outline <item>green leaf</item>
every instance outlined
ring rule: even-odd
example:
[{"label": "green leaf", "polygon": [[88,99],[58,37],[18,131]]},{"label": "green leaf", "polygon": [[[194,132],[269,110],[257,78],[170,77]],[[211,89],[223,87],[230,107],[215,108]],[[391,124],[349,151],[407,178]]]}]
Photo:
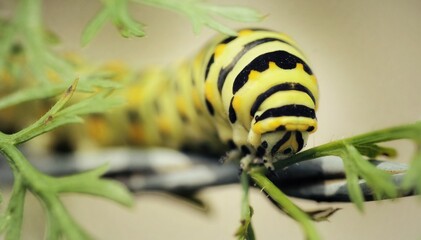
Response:
[{"label": "green leaf", "polygon": [[354,159],[357,158],[360,160],[358,152],[354,155],[349,153],[349,150],[347,145],[345,145],[345,150],[347,151],[342,152],[341,157],[343,161],[345,174],[346,174],[347,186],[348,193],[352,202],[353,202],[359,211],[363,212],[364,210],[364,199],[362,191],[360,185],[359,174],[357,165],[355,163]]},{"label": "green leaf", "polygon": [[15,176],[15,180],[13,188],[12,195],[10,198],[8,206],[6,211],[6,215],[2,217],[2,226],[0,226],[1,232],[5,231],[6,235],[6,239],[20,239],[22,227],[23,220],[24,202],[26,191],[25,187],[23,185],[21,176]]},{"label": "green leaf", "polygon": [[379,200],[385,198],[395,198],[399,195],[395,185],[392,180],[392,176],[389,174],[377,168],[371,164],[365,159],[362,156],[354,146],[350,145],[346,145],[346,148],[350,157],[354,163],[357,168],[359,175],[365,180],[367,184],[372,190],[374,194],[375,199]]},{"label": "green leaf", "polygon": [[56,115],[62,118],[66,118],[68,116],[76,116],[85,115],[93,113],[102,113],[108,111],[114,107],[121,106],[124,102],[122,98],[118,97],[107,97],[108,93],[104,92],[105,93],[100,93],[93,96],[70,106],[64,109]]},{"label": "green leaf", "polygon": [[366,182],[373,192],[374,198],[377,199],[383,199],[384,197],[391,198],[395,198],[398,196],[398,192],[394,183],[393,183],[391,175],[377,168],[371,164],[358,152],[357,148],[349,144],[345,144],[345,151],[341,154],[341,158],[343,159],[347,182],[348,191],[351,199],[359,210],[363,212],[364,206],[364,199],[360,185],[361,180],[359,178],[360,175]]},{"label": "green leaf", "polygon": [[81,44],[82,46],[86,46],[95,36],[103,26],[110,16],[109,11],[108,9],[104,8],[98,13],[96,15],[92,20],[88,23],[83,31],[81,38]]},{"label": "green leaf", "polygon": [[406,192],[413,190],[414,190],[416,194],[421,194],[421,145],[421,141],[416,142],[416,149],[413,157],[411,161],[409,169],[406,175],[402,184],[403,188]]},{"label": "green leaf", "polygon": [[7,96],[0,98],[0,109],[2,109],[16,105],[22,103],[56,96],[60,93],[65,89],[65,85],[59,84],[61,85],[51,85],[43,86],[45,85],[20,90],[14,93],[12,93]]},{"label": "green leaf", "polygon": [[361,154],[366,156],[370,158],[374,158],[380,156],[392,157],[396,157],[397,153],[396,149],[388,147],[383,147],[376,144],[364,144],[362,145],[357,145],[355,146]]},{"label": "green leaf", "polygon": [[358,171],[356,167],[352,161],[346,156],[347,157],[343,157],[344,167],[347,183],[347,189],[351,200],[355,205],[361,212],[364,211],[364,198],[359,184]]},{"label": "green leaf", "polygon": [[250,8],[235,6],[220,6],[203,3],[202,6],[209,11],[224,17],[231,20],[242,22],[258,22],[262,20],[265,16],[260,13],[254,9]]},{"label": "green leaf", "polygon": [[72,192],[83,193],[103,197],[109,199],[126,206],[133,206],[133,199],[131,195],[121,183],[114,181],[99,178],[105,173],[109,166],[105,165],[92,170],[87,172],[74,175],[70,176],[62,177],[55,180],[56,181],[53,186],[57,192],[62,193],[67,193]]},{"label": "green leaf", "polygon": [[128,4],[128,0],[121,0],[117,1],[111,0],[105,0],[103,9],[90,21],[84,30],[82,34],[81,42],[82,46],[86,46],[100,30],[107,20],[111,20],[117,28],[121,35],[126,38],[133,37],[142,37],[146,34],[143,29],[144,25],[138,22],[132,18],[129,12]]},{"label": "green leaf", "polygon": [[239,240],[254,240],[255,238],[254,231],[252,226],[251,219],[253,215],[253,208],[250,206],[249,205],[248,215],[246,218],[241,220],[241,224],[240,226],[235,233],[235,236],[237,236]]},{"label": "green leaf", "polygon": [[46,42],[50,45],[56,45],[60,43],[61,41],[60,42],[60,37],[54,32],[50,30],[46,30],[42,31],[44,32],[44,37]]},{"label": "green leaf", "polygon": [[195,33],[199,33],[204,26],[207,26],[220,32],[229,35],[235,35],[237,32],[216,20],[214,15],[218,15],[231,20],[243,22],[255,22],[263,19],[263,15],[252,9],[243,7],[231,6],[221,6],[213,4],[208,4],[201,0],[180,0],[176,1],[172,0],[133,0],[136,2],[150,5],[171,10],[183,15],[189,18],[192,24]]},{"label": "green leaf", "polygon": [[42,133],[47,129],[51,130],[51,128],[48,128],[48,125],[53,123],[56,121],[55,114],[61,110],[64,106],[70,99],[75,91],[78,82],[77,78],[70,87],[66,90],[62,96],[52,108],[38,120],[30,126],[14,134],[10,135],[11,138],[14,139],[14,144],[18,144],[29,140],[37,136]]},{"label": "green leaf", "polygon": [[215,30],[227,35],[234,36],[237,34],[236,31],[216,21],[212,19],[211,21],[211,19],[207,21],[204,24],[209,27]]}]

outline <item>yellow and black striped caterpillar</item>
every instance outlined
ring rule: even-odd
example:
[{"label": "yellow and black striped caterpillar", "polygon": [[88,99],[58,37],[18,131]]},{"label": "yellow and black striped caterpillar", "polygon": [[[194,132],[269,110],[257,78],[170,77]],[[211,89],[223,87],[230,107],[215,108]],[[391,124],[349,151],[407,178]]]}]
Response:
[{"label": "yellow and black striped caterpillar", "polygon": [[220,36],[211,42],[191,61],[182,63],[174,69],[152,69],[144,73],[125,90],[128,103],[126,115],[130,126],[128,130],[132,142],[142,145],[163,145],[178,148],[186,147],[191,148],[206,146],[210,149],[219,151],[229,149],[228,158],[242,158],[242,162],[245,166],[257,159],[270,167],[272,161],[287,157],[301,150],[305,145],[309,134],[317,129],[316,111],[318,100],[318,88],[316,79],[309,67],[303,54],[292,39],[284,34],[262,29],[247,29],[239,31],[237,36]]},{"label": "yellow and black striped caterpillar", "polygon": [[[191,60],[182,62],[171,68],[152,68],[136,74],[124,83],[124,87],[115,93],[124,97],[127,103],[125,107],[110,114],[90,116],[87,120],[87,130],[89,137],[103,145],[113,145],[128,144],[138,146],[164,146],[180,149],[195,149],[221,155],[228,151],[227,159],[242,159],[243,168],[252,163],[264,163],[269,167],[273,161],[287,157],[301,150],[305,145],[309,134],[317,129],[316,111],[318,99],[318,88],[316,79],[309,67],[303,54],[292,39],[284,34],[262,29],[246,29],[238,31],[237,36],[219,36],[213,40]],[[73,148],[66,145],[68,141],[54,139],[55,149],[67,150]],[[111,69],[115,80],[125,73],[117,69]],[[85,141],[80,138],[71,140],[83,145]],[[68,131],[62,138],[68,137]]]}]

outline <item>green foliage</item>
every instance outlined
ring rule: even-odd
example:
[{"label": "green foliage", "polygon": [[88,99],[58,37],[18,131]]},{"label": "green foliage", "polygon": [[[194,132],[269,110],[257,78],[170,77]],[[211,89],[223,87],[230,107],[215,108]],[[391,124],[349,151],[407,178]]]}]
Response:
[{"label": "green foliage", "polygon": [[144,30],[144,26],[133,19],[128,11],[128,6],[129,0],[103,0],[104,8],[94,17],[86,27],[82,35],[81,43],[84,45],[88,44],[107,21],[107,20],[111,20],[118,30],[123,37],[143,37],[145,34]]},{"label": "green foliage", "polygon": [[[313,159],[319,157],[332,155],[341,157],[343,161],[345,170],[348,190],[351,199],[359,210],[363,211],[364,207],[364,199],[359,183],[363,179],[371,189],[376,199],[393,199],[413,190],[417,193],[421,193],[421,122],[390,128],[372,132],[337,141],[332,142],[306,150],[291,157],[274,163],[276,169],[281,169],[300,162]],[[334,213],[338,209],[330,209],[323,211],[323,215],[322,219],[311,217],[312,213],[307,213],[292,203],[290,199],[277,188],[265,175],[265,169],[261,167],[255,167],[250,169],[248,173],[251,179],[277,203],[282,210],[300,224],[307,239],[321,239],[312,222],[312,220],[322,220]],[[376,168],[367,161],[368,159],[379,155],[390,156],[396,155],[395,149],[383,147],[378,145],[380,143],[400,139],[404,139],[411,140],[417,146],[411,162],[410,167],[405,177],[401,187],[404,192],[399,192],[396,185],[393,182],[390,174]],[[243,203],[249,205],[248,198],[244,198]],[[242,182],[247,181],[242,178]],[[251,218],[246,220],[250,222]],[[240,237],[244,238],[244,234]]]},{"label": "green foliage", "polygon": [[389,148],[385,148],[378,145],[379,143],[402,139],[407,139],[412,141],[417,147],[413,156],[410,168],[404,180],[404,188],[408,191],[411,189],[421,189],[421,181],[417,181],[419,178],[419,172],[421,172],[421,165],[419,160],[421,157],[420,142],[421,144],[421,122],[417,122],[412,124],[395,127],[364,134],[345,139],[328,143],[302,152],[286,160],[280,161],[275,164],[276,167],[282,168],[292,164],[317,157],[332,155],[338,156],[343,159],[349,185],[349,190],[351,195],[358,208],[362,210],[361,188],[354,187],[360,177],[366,181],[368,185],[372,188],[377,198],[380,199],[384,197],[391,198],[397,197],[398,192],[394,191],[395,186],[392,181],[390,175],[384,173],[366,162],[366,157],[372,157],[380,154],[388,156],[395,155],[395,151]]},{"label": "green foliage", "polygon": [[145,35],[144,25],[133,19],[129,11],[129,2],[149,5],[174,11],[189,18],[193,26],[194,32],[199,33],[204,26],[209,27],[223,33],[230,35],[235,35],[235,31],[215,19],[215,16],[218,16],[240,22],[256,22],[263,19],[263,15],[252,9],[244,7],[232,6],[221,6],[207,3],[202,0],[103,0],[103,7],[90,22],[86,27],[82,35],[82,45],[88,44],[98,32],[105,23],[110,20],[117,28],[123,37],[141,37]]},{"label": "green foliage", "polygon": [[[31,78],[46,84],[52,76],[61,80],[75,78],[71,64],[52,51],[52,47],[59,42],[59,38],[53,33],[46,29],[42,21],[42,0],[20,0],[15,14],[12,19],[0,20],[0,63],[0,74],[5,74],[16,80],[27,80]],[[188,17],[192,23],[195,32],[199,32],[205,26],[209,27],[223,33],[232,35],[236,33],[230,28],[216,20],[216,16],[242,22],[256,22],[263,19],[263,15],[250,8],[234,6],[219,6],[214,4],[206,3],[202,0],[102,0],[103,7],[86,26],[82,34],[81,41],[83,46],[88,44],[100,30],[106,22],[111,21],[123,37],[141,37],[145,35],[144,25],[135,20],[129,11],[130,3],[150,5],[174,11]],[[20,61],[26,61],[30,72],[21,67]]]},{"label": "green foliage", "polygon": [[252,9],[243,7],[233,6],[220,6],[207,3],[202,0],[135,0],[133,1],[172,10],[188,17],[193,25],[194,32],[199,33],[204,26],[209,27],[225,34],[231,35],[235,35],[235,31],[216,20],[214,16],[218,16],[241,22],[257,22],[263,19],[264,16]]},{"label": "green foliage", "polygon": [[416,142],[416,150],[417,154],[414,155],[411,161],[411,163],[408,171],[407,172],[403,182],[403,188],[407,190],[409,190],[414,189],[417,194],[421,194],[421,142],[419,138]]},{"label": "green foliage", "polygon": [[[98,93],[77,103],[66,107],[76,89],[77,81],[75,81],[51,109],[36,122],[16,133],[8,135],[0,132],[0,152],[6,157],[12,169],[15,181],[12,194],[6,212],[0,217],[0,231],[6,234],[6,239],[20,239],[25,195],[28,190],[38,198],[47,213],[48,218],[47,239],[58,239],[63,237],[70,239],[88,239],[89,235],[73,220],[63,205],[59,197],[63,193],[80,193],[98,196],[109,199],[126,206],[131,206],[133,202],[131,195],[120,183],[99,178],[106,172],[107,167],[103,166],[85,173],[57,178],[46,175],[34,168],[16,146],[37,136],[66,124],[81,122],[80,115],[104,111],[113,106],[121,103],[118,99],[108,98],[103,94]],[[38,97],[47,96],[51,94],[50,88],[40,92]]]},{"label": "green foliage", "polygon": [[[22,103],[54,97],[65,92],[54,106],[33,124],[13,134],[0,133],[0,152],[6,157],[14,175],[13,191],[6,210],[0,217],[0,232],[5,234],[6,239],[20,239],[25,196],[28,191],[35,195],[44,207],[48,220],[46,239],[90,239],[89,235],[73,220],[58,197],[63,193],[80,193],[94,195],[112,200],[129,207],[132,203],[132,197],[119,183],[99,178],[106,172],[106,166],[76,175],[57,178],[48,176],[35,169],[16,146],[40,135],[67,124],[82,122],[81,115],[104,112],[122,102],[114,97],[109,97],[109,93],[120,85],[108,80],[102,73],[82,75],[80,83],[76,81],[68,88],[70,84],[65,80],[74,78],[75,65],[53,51],[52,47],[59,42],[59,38],[44,27],[42,20],[42,0],[19,0],[16,11],[12,18],[0,20],[0,76],[1,83],[0,89],[14,89],[22,85],[27,87],[0,98],[0,110],[12,107]],[[152,5],[176,11],[189,17],[193,24],[195,31],[199,31],[204,25],[225,33],[234,34],[231,29],[216,21],[211,15],[217,15],[237,21],[258,21],[262,17],[252,9],[237,7],[223,7],[192,0],[175,1],[151,0],[103,0],[103,8],[85,28],[81,41],[84,46],[91,41],[105,23],[110,20],[124,37],[141,37],[145,35],[144,26],[132,18],[129,12],[129,2]],[[69,102],[78,84],[78,90],[92,95],[73,104]]]},{"label": "green foliage", "polygon": [[[49,76],[49,72],[53,71],[58,74],[61,79],[70,79],[74,78],[72,68],[66,61],[59,57],[51,50],[51,46],[58,41],[56,36],[43,27],[41,9],[42,5],[40,0],[19,0],[16,13],[12,19],[1,21],[0,46],[0,74],[10,74],[15,81],[26,81],[30,78],[34,78],[38,81],[45,84],[48,83]],[[23,61],[29,68],[30,73],[27,73],[27,69],[22,65]]]}]

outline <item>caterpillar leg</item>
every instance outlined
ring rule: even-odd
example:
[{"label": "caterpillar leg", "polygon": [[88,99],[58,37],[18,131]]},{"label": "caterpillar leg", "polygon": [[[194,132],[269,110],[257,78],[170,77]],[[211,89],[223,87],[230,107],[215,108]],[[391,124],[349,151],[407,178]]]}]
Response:
[{"label": "caterpillar leg", "polygon": [[255,158],[256,157],[250,154],[248,154],[246,155],[245,156],[241,158],[240,163],[240,169],[243,171],[247,171],[249,169],[250,165],[253,161]]},{"label": "caterpillar leg", "polygon": [[273,161],[269,160],[263,160],[263,163],[266,168],[270,171],[274,171],[275,169],[273,163]]},{"label": "caterpillar leg", "polygon": [[221,163],[231,162],[235,161],[239,161],[240,163],[240,171],[248,170],[250,165],[255,162],[255,156],[251,154],[248,154],[244,155],[241,150],[235,149],[228,151],[225,156],[226,157],[221,158]]},{"label": "caterpillar leg", "polygon": [[234,150],[229,150],[224,157],[221,158],[220,161],[222,163],[237,161],[241,158],[242,154],[240,150],[236,149],[232,149]]}]

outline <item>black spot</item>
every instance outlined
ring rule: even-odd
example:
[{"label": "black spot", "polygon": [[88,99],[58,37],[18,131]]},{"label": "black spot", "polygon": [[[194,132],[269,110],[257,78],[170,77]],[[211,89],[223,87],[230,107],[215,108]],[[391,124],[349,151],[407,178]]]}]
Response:
[{"label": "black spot", "polygon": [[156,99],[156,100],[152,102],[154,103],[152,103],[156,113],[159,113],[160,111],[160,106],[158,100],[160,99]]},{"label": "black spot", "polygon": [[10,52],[12,53],[10,54],[17,55],[23,52],[24,46],[23,48],[22,44],[18,43],[14,43],[11,47]]},{"label": "black spot", "polygon": [[129,122],[129,123],[133,124],[138,123],[141,121],[140,113],[134,109],[128,109],[126,115],[127,113],[127,118]]},{"label": "black spot", "polygon": [[206,81],[207,78],[210,70],[211,65],[214,63],[214,55],[216,54],[212,54],[212,55],[208,62],[206,67],[204,80]]},{"label": "black spot", "polygon": [[256,157],[259,157],[260,158],[264,156],[266,152],[265,148],[264,148],[261,146],[259,146],[256,151]]},{"label": "black spot", "polygon": [[307,74],[312,75],[312,72],[308,65],[300,58],[292,54],[282,50],[277,51],[265,53],[257,57],[243,68],[243,69],[238,75],[234,81],[234,82],[232,91],[234,95],[238,90],[242,88],[248,80],[248,77],[251,71],[254,70],[259,72],[263,72],[269,68],[269,63],[273,62],[279,67],[283,69],[295,69],[298,63],[303,64],[304,70]]},{"label": "black spot", "polygon": [[306,131],[308,132],[312,132],[315,128],[314,126],[309,126]]},{"label": "black spot", "polygon": [[179,112],[181,113],[179,113],[181,121],[184,123],[188,123],[189,121],[188,117],[183,113]]},{"label": "black spot", "polygon": [[190,75],[191,79],[191,82],[192,86],[195,86],[195,80],[194,73],[195,72],[191,71],[191,77]]},{"label": "black spot", "polygon": [[284,155],[287,155],[291,153],[292,151],[292,149],[290,148],[286,148],[283,152]]},{"label": "black spot", "polygon": [[227,144],[230,150],[231,149],[236,149],[237,147],[233,140],[231,139],[229,140],[228,140]]},{"label": "black spot", "polygon": [[209,101],[208,99],[205,99],[206,106],[209,113],[213,116],[214,114],[214,109],[212,105]]},{"label": "black spot", "polygon": [[248,147],[244,145],[242,145],[241,148],[241,152],[245,155],[250,154],[250,151]]},{"label": "black spot", "polygon": [[263,141],[261,144],[261,145],[265,150],[268,146],[268,145],[267,141]]},{"label": "black spot", "polygon": [[75,147],[73,143],[70,139],[64,137],[60,137],[60,138],[55,139],[52,145],[51,150],[56,153],[67,154],[74,152],[75,148]]},{"label": "black spot", "polygon": [[234,107],[233,109],[233,105],[232,105],[234,97],[232,97],[230,102],[229,109],[229,119],[231,123],[235,123],[237,119],[236,113]]}]

